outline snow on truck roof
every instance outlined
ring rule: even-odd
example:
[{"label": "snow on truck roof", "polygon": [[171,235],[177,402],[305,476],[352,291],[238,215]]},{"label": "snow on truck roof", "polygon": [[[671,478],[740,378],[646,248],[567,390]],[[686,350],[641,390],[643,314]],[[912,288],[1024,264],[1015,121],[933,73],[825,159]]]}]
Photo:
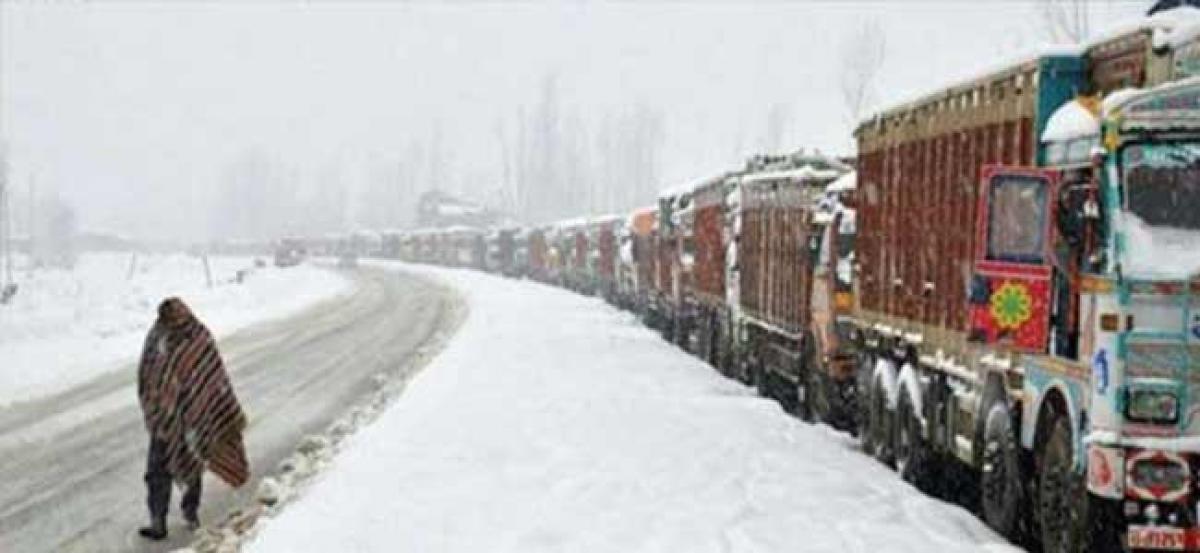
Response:
[{"label": "snow on truck roof", "polygon": [[836,179],[825,188],[826,192],[843,192],[856,190],[857,186],[857,171],[849,171]]},{"label": "snow on truck roof", "polygon": [[690,194],[707,185],[723,181],[731,175],[728,171],[717,176],[711,176],[701,179],[688,181],[683,184],[668,188],[660,191],[658,195],[658,199],[667,199]]},{"label": "snow on truck roof", "polygon": [[834,169],[819,169],[807,164],[795,169],[770,171],[748,174],[741,178],[741,183],[752,183],[765,181],[780,180],[809,181],[818,180],[830,180],[835,179],[842,175],[842,172]]},{"label": "snow on truck roof", "polygon": [[[1200,124],[1197,115],[1200,110],[1190,105],[1172,106],[1168,107],[1160,104],[1162,97],[1172,93],[1179,92],[1194,94],[1200,93],[1200,77],[1191,77],[1186,79],[1167,83],[1146,90],[1128,91],[1119,97],[1105,102],[1104,106],[1106,117],[1118,116],[1123,127],[1137,127],[1142,125],[1167,123],[1190,127]],[[1170,98],[1176,100],[1185,96],[1180,94]]]},{"label": "snow on truck roof", "polygon": [[588,224],[590,218],[586,216],[582,216],[569,219],[558,221],[550,224],[557,230],[566,230],[584,226]]},{"label": "snow on truck roof", "polygon": [[1100,123],[1096,111],[1100,108],[1095,102],[1083,97],[1068,102],[1056,110],[1047,121],[1046,127],[1040,139],[1044,142],[1056,142],[1073,140],[1086,137],[1098,136],[1100,129]]}]

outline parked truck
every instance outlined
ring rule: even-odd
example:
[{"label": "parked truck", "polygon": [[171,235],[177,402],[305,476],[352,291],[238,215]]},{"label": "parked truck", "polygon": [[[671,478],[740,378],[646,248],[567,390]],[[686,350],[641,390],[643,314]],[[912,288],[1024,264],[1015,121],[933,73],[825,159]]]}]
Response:
[{"label": "parked truck", "polygon": [[689,197],[688,209],[676,214],[680,221],[680,248],[684,265],[690,267],[690,278],[681,280],[679,319],[683,319],[677,326],[686,334],[683,340],[695,354],[723,372],[728,372],[732,357],[733,331],[732,311],[728,303],[728,278],[727,249],[732,240],[730,205],[727,198],[737,184],[732,174],[722,174],[698,183],[685,193]]},{"label": "parked truck", "polygon": [[656,208],[652,206],[637,209],[629,217],[628,227],[630,235],[629,262],[632,266],[627,280],[621,281],[625,284],[624,293],[634,312],[640,315],[643,321],[651,328],[656,328],[651,307],[654,300],[656,275],[657,251]]},{"label": "parked truck", "polygon": [[983,520],[1004,535],[1039,542],[1043,550],[1200,549],[1196,498],[1200,426],[1193,426],[1192,381],[1200,371],[1200,326],[1196,264],[1162,270],[1170,258],[1150,260],[1166,236],[1193,233],[1172,261],[1195,260],[1200,194],[1200,81],[1189,80],[1141,91],[1124,90],[1179,76],[1161,69],[1166,53],[1149,48],[1146,28],[1099,41],[1083,52],[1049,52],[878,114],[858,128],[859,198],[855,307],[843,320],[851,326],[859,379],[863,448],[919,485],[927,484],[941,463],[956,462],[977,474]]},{"label": "parked truck", "polygon": [[[815,278],[829,274],[819,270],[821,258],[818,250],[829,222],[828,218],[818,218],[817,202],[825,186],[844,173],[848,168],[824,157],[799,153],[791,156],[759,156],[750,160],[745,171],[737,178],[736,263],[738,283],[735,314],[736,340],[733,348],[740,367],[739,376],[758,387],[763,395],[780,400],[785,407],[807,418],[812,414],[813,390],[820,383],[826,387],[818,357],[823,350],[817,339],[828,334],[815,327],[818,321],[829,321],[831,301],[814,302]],[[832,422],[840,420],[827,408],[820,416]]]},{"label": "parked truck", "polygon": [[587,242],[589,246],[588,261],[589,288],[597,295],[616,306],[619,302],[617,292],[618,246],[618,230],[623,222],[622,216],[606,215],[590,219],[587,229]]}]

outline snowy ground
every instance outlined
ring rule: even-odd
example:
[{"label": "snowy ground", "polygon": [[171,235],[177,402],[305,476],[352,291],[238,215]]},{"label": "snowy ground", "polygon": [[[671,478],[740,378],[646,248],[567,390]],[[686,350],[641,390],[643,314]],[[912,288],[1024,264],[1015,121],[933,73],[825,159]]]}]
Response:
[{"label": "snowy ground", "polygon": [[[58,392],[114,369],[139,355],[145,332],[154,319],[157,303],[170,294],[183,298],[219,338],[249,325],[297,313],[315,302],[351,291],[351,281],[329,270],[307,265],[285,269],[267,268],[255,269],[251,258],[210,258],[214,286],[210,289],[201,259],[182,255],[88,254],[82,257],[74,271],[42,270],[20,280],[20,290],[10,305],[0,307],[0,407]],[[239,270],[248,269],[243,285],[233,282]]]},{"label": "snowy ground", "polygon": [[640,327],[633,318],[598,301],[534,284],[463,271],[417,268],[462,289],[471,308],[467,320],[445,351],[417,376],[397,402],[374,423],[347,440],[330,468],[294,503],[265,525],[246,549],[257,552],[351,551],[473,552],[478,551],[646,551],[677,552],[1009,550],[1009,546],[966,511],[926,497],[899,480],[895,474],[856,451],[850,440],[826,428],[803,424]]}]

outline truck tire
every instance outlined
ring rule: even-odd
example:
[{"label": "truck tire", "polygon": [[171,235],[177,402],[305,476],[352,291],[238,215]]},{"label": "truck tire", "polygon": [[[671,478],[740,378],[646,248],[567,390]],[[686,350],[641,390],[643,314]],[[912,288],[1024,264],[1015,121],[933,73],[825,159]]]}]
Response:
[{"label": "truck tire", "polygon": [[875,458],[885,465],[890,467],[894,466],[893,433],[893,414],[888,407],[887,395],[881,378],[877,377],[872,379],[870,388],[868,410],[870,440],[872,444],[873,454]]},{"label": "truck tire", "polygon": [[837,430],[848,432],[854,437],[859,437],[860,415],[857,397],[857,381],[853,379],[842,381],[835,381],[827,376],[823,378],[824,393],[827,400],[826,404],[828,411],[825,422]]},{"label": "truck tire", "polygon": [[797,377],[793,389],[796,399],[795,413],[801,419],[808,422],[820,422],[815,419],[815,404],[819,399],[817,390],[814,386],[814,380],[817,370],[815,363],[815,349],[811,333],[806,333],[802,339],[800,360],[797,369]]},{"label": "truck tire", "polygon": [[1086,495],[1081,477],[1074,470],[1071,431],[1068,417],[1061,413],[1052,412],[1046,426],[1047,434],[1038,456],[1037,493],[1040,539],[1043,553],[1071,553],[1084,550],[1084,516]]},{"label": "truck tire", "polygon": [[812,422],[819,424],[827,424],[831,422],[831,404],[830,389],[826,384],[826,377],[821,371],[809,369],[805,373],[809,383],[805,386],[808,399],[808,403]]},{"label": "truck tire", "polygon": [[928,447],[921,434],[921,424],[909,395],[905,388],[901,386],[897,408],[894,415],[895,439],[893,449],[896,468],[902,479],[923,491],[928,491],[929,455]]},{"label": "truck tire", "polygon": [[863,379],[863,375],[869,375],[874,365],[873,356],[862,352],[859,356],[859,382],[863,383],[861,394],[857,407],[858,411],[857,422],[857,433],[864,453],[871,456],[875,456],[875,449],[876,445],[873,440],[874,434],[871,425],[872,420],[870,414],[871,395],[874,387],[873,378]]},{"label": "truck tire", "polygon": [[735,367],[732,344],[724,325],[719,325],[715,331],[716,341],[715,347],[716,353],[716,366],[719,372],[728,378],[737,378],[733,367]]},{"label": "truck tire", "polygon": [[719,324],[715,315],[709,315],[704,317],[705,323],[703,329],[702,349],[704,358],[709,365],[721,372],[720,365],[720,339]]},{"label": "truck tire", "polygon": [[1085,550],[1094,553],[1122,553],[1125,549],[1124,545],[1126,540],[1125,531],[1126,524],[1119,500],[1112,500],[1087,494],[1087,529],[1084,535],[1086,539]]},{"label": "truck tire", "polygon": [[761,363],[755,362],[750,365],[748,373],[750,381],[757,391],[759,396],[770,399],[771,398],[768,379],[770,373]]},{"label": "truck tire", "polygon": [[1012,416],[1006,402],[998,398],[987,411],[981,441],[982,447],[980,471],[980,505],[983,519],[992,529],[1009,540],[1016,541],[1020,539],[1019,532],[1022,513],[1027,511],[1024,507],[1024,476],[1021,472],[1020,451]]}]

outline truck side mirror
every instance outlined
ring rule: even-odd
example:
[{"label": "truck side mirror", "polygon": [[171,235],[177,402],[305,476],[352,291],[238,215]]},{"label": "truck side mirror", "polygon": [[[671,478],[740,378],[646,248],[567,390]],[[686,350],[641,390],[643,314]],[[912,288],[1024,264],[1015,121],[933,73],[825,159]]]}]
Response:
[{"label": "truck side mirror", "polygon": [[1091,211],[1098,213],[1098,207],[1092,199],[1092,188],[1089,184],[1080,183],[1062,188],[1059,197],[1056,221],[1058,233],[1069,245],[1076,246],[1083,242],[1084,234]]}]

